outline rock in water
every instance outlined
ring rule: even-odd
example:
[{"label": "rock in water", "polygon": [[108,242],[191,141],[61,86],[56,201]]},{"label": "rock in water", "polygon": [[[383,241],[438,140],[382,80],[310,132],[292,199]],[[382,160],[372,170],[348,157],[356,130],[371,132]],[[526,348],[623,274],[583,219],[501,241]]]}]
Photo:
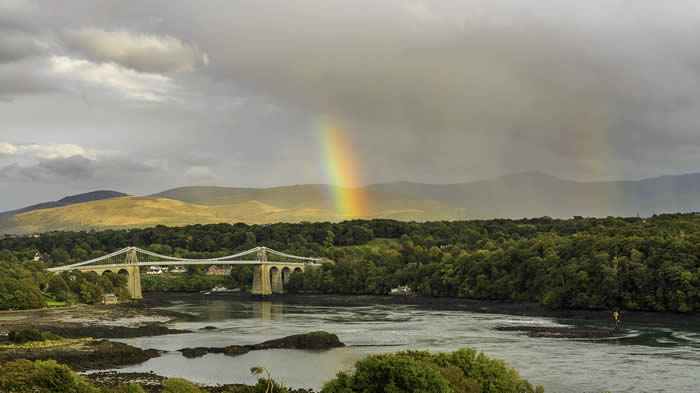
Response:
[{"label": "rock in water", "polygon": [[242,354],[249,352],[249,349],[245,346],[232,345],[225,347],[206,347],[184,348],[179,350],[185,357],[190,358],[194,358],[203,356],[208,353],[221,353],[232,356]]},{"label": "rock in water", "polygon": [[235,345],[231,345],[223,348],[223,353],[227,355],[237,355],[246,353],[250,351],[249,347],[243,346]]},{"label": "rock in water", "polygon": [[326,349],[345,346],[345,344],[340,341],[337,335],[322,331],[317,331],[303,334],[293,335],[277,339],[266,341],[265,342],[253,345],[247,345],[248,348],[252,350],[281,348],[288,349]]},{"label": "rock in water", "polygon": [[211,351],[209,350],[214,348],[200,347],[191,348],[187,347],[189,348],[184,348],[179,350],[183,355],[184,356],[188,358],[193,358],[200,357],[210,352]]},{"label": "rock in water", "polygon": [[252,345],[232,345],[224,347],[205,347],[185,348],[178,350],[186,357],[191,358],[200,357],[208,353],[222,353],[226,355],[233,356],[246,353],[251,350],[274,349],[306,349],[319,350],[346,346],[339,339],[337,335],[322,331],[314,332],[289,336]]}]

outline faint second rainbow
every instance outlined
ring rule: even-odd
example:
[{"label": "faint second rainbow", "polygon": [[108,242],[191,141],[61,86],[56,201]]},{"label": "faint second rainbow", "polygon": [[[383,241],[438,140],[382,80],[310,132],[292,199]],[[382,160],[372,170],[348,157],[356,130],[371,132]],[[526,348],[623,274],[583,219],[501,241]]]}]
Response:
[{"label": "faint second rainbow", "polygon": [[341,127],[339,123],[330,119],[323,119],[319,127],[319,138],[329,184],[336,214],[338,219],[344,219],[363,218],[368,216],[367,205],[367,199],[363,188],[359,188],[362,184],[359,168],[352,146],[346,135],[346,131]]}]

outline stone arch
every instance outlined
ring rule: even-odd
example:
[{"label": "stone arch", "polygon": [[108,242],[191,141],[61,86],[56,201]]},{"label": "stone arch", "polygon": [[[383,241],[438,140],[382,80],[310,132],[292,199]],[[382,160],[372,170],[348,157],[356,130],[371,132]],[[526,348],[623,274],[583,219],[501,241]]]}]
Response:
[{"label": "stone arch", "polygon": [[293,272],[296,273],[302,273],[303,271],[304,270],[299,267],[296,267]]},{"label": "stone arch", "polygon": [[105,275],[107,273],[113,273],[113,271],[108,269],[109,270],[106,270],[102,271],[101,275]]},{"label": "stone arch", "polygon": [[287,284],[289,280],[292,270],[288,267],[284,267],[282,270],[282,276],[283,284]]},{"label": "stone arch", "polygon": [[270,281],[271,289],[272,293],[283,293],[283,287],[282,272],[277,266],[273,266],[269,268],[270,277]]},{"label": "stone arch", "polygon": [[129,271],[125,269],[120,269],[118,272],[118,274],[124,275],[128,277],[130,276]]}]

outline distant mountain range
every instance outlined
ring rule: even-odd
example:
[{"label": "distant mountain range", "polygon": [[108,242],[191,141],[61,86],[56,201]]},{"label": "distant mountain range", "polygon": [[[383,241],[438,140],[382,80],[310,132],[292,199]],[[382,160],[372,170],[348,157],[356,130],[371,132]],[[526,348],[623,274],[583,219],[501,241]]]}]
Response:
[{"label": "distant mountain range", "polygon": [[[387,218],[416,221],[549,216],[563,218],[575,216],[646,216],[663,213],[700,211],[700,174],[666,176],[634,181],[592,182],[575,182],[536,172],[527,172],[480,181],[439,185],[405,182],[384,183],[362,187],[369,201],[368,218]],[[337,220],[329,194],[329,187],[324,185],[298,185],[271,188],[180,187],[145,197],[130,197],[114,191],[96,191],[0,214],[0,232],[21,233],[55,230],[142,227],[160,224],[171,225],[226,222],[267,223],[276,222],[327,221]]]},{"label": "distant mountain range", "polygon": [[527,172],[480,181],[445,185],[431,185],[404,182],[373,185],[368,187],[373,193],[382,192],[417,198],[429,198],[454,207],[466,207],[490,216],[509,217],[537,217],[546,216],[562,218],[571,217],[576,215],[596,217],[617,216],[650,216],[654,214],[673,212],[691,212],[700,210],[700,173],[674,176],[665,176],[633,181],[589,182],[575,182],[536,172]]}]

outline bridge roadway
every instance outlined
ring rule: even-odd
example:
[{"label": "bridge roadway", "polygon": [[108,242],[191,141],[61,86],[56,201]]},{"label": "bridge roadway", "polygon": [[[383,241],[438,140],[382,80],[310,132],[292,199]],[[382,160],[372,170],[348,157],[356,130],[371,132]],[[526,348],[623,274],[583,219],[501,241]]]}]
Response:
[{"label": "bridge roadway", "polygon": [[[132,299],[142,299],[140,272],[140,266],[205,265],[253,265],[253,276],[252,295],[267,296],[274,294],[284,293],[284,286],[293,272],[303,272],[307,266],[318,267],[323,259],[296,256],[279,252],[265,247],[257,247],[244,252],[224,257],[208,259],[188,259],[165,256],[135,247],[129,247],[107,255],[83,262],[76,263],[71,265],[49,268],[48,271],[55,272],[78,270],[84,272],[95,272],[101,275],[110,272],[126,275],[128,279],[128,290]],[[288,259],[281,261],[268,261],[268,252],[282,259]],[[234,260],[234,258],[245,257],[254,253],[257,255],[255,260],[250,259]],[[152,260],[139,261],[139,255]],[[116,262],[108,263],[95,264],[102,262]]]}]

